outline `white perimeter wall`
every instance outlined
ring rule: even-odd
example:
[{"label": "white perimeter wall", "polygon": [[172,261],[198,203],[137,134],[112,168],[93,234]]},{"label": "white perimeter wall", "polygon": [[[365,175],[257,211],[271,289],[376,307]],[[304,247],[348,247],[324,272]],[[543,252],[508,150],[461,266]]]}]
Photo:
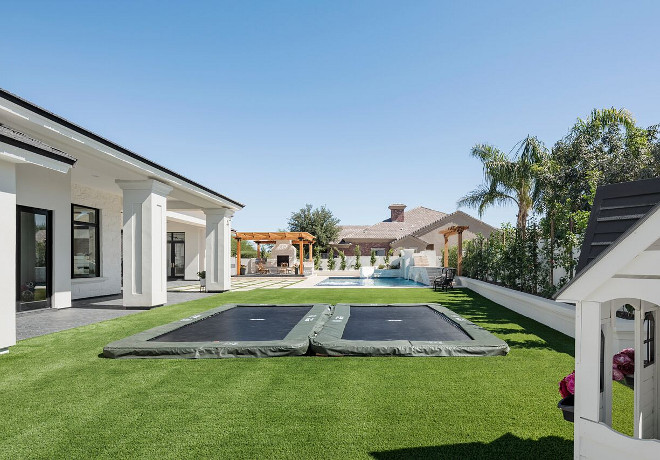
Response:
[{"label": "white perimeter wall", "polygon": [[[575,338],[575,306],[551,300],[466,277],[457,277],[461,285],[511,310],[542,323],[571,337]],[[613,330],[614,347],[617,352],[622,349],[634,346],[634,321],[617,318]]]},{"label": "white perimeter wall", "polygon": [[197,272],[204,270],[205,262],[205,228],[193,225],[189,225],[177,222],[167,221],[167,232],[185,232],[185,280],[198,280]]},{"label": "white perimeter wall", "polygon": [[112,194],[77,184],[71,184],[71,203],[100,209],[100,276],[92,278],[75,278],[71,280],[72,299],[118,294],[121,294],[121,256],[122,200],[121,196]]},{"label": "white perimeter wall", "polygon": [[[52,308],[63,308],[71,306],[71,194],[71,172],[65,174],[37,166],[25,164],[18,164],[16,168],[17,205],[53,210],[52,247],[53,255]],[[4,218],[10,218],[15,222],[15,214]],[[15,258],[12,254],[11,261]]]},{"label": "white perimeter wall", "polygon": [[507,308],[546,325],[571,337],[575,337],[575,307],[571,305],[562,303],[477,280],[465,277],[457,277],[461,285]]}]

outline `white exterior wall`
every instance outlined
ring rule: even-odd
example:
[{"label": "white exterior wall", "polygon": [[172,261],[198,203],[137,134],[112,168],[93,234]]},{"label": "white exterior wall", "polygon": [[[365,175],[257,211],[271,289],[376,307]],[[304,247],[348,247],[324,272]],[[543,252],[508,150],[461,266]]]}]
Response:
[{"label": "white exterior wall", "polygon": [[167,232],[185,232],[185,280],[198,280],[197,272],[204,270],[205,256],[205,228],[192,225],[188,225],[178,222],[167,221]]},{"label": "white exterior wall", "polygon": [[[52,247],[53,260],[52,265],[52,290],[51,307],[56,308],[65,308],[71,306],[71,172],[66,174],[27,164],[17,164],[16,173],[17,204],[32,207],[53,210]],[[11,216],[15,221],[15,209]]]},{"label": "white exterior wall", "polygon": [[100,276],[92,278],[75,278],[71,280],[72,299],[118,294],[121,294],[121,256],[122,200],[121,196],[111,194],[76,184],[72,184],[71,191],[71,203],[100,209]]},{"label": "white exterior wall", "polygon": [[[8,262],[0,265],[0,281],[2,287],[0,291],[0,353],[6,352],[8,348],[16,343],[16,325],[15,320],[16,298],[16,266]],[[16,213],[16,188],[15,165],[11,163],[0,161],[0,214],[11,220]],[[16,252],[16,227],[8,223],[0,226],[0,246],[3,253],[8,255],[6,259],[11,260]]]}]

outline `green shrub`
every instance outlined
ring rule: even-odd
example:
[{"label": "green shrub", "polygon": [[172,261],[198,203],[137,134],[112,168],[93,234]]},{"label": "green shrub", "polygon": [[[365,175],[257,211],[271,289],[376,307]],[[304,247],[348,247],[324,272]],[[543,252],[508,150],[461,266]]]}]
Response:
[{"label": "green shrub", "polygon": [[313,257],[314,262],[314,266],[315,270],[320,270],[321,268],[321,259],[320,248],[321,247],[317,246],[314,249],[314,259]]},{"label": "green shrub", "polygon": [[384,260],[384,264],[388,267],[390,263],[390,259],[393,254],[393,250],[394,251],[391,247],[386,253],[385,259]]},{"label": "green shrub", "polygon": [[328,270],[334,270],[336,265],[336,261],[334,256],[334,252],[333,248],[330,248],[328,255],[328,260],[327,264]]},{"label": "green shrub", "polygon": [[376,251],[372,249],[370,255],[370,263],[372,267],[376,264]]},{"label": "green shrub", "polygon": [[340,260],[340,270],[346,270],[347,266],[346,259],[345,255],[343,251],[341,251],[339,252]]},{"label": "green shrub", "polygon": [[355,269],[358,270],[361,268],[361,260],[360,262],[361,253],[360,246],[358,245],[355,246],[354,254],[356,258],[354,266]]}]

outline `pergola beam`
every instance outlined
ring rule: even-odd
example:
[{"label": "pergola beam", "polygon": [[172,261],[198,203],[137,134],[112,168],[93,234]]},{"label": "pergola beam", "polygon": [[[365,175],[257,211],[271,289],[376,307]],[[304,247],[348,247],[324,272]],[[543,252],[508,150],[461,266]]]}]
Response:
[{"label": "pergola beam", "polygon": [[452,226],[438,231],[444,236],[444,266],[447,267],[448,265],[448,245],[449,237],[454,234],[458,235],[457,273],[460,277],[462,273],[462,259],[463,261],[462,246],[463,240],[462,235],[465,230],[469,229],[469,226]]},{"label": "pergola beam", "polygon": [[235,238],[243,240],[256,241],[263,243],[266,241],[273,242],[277,240],[301,240],[308,244],[314,242],[316,238],[308,232],[236,232]]}]

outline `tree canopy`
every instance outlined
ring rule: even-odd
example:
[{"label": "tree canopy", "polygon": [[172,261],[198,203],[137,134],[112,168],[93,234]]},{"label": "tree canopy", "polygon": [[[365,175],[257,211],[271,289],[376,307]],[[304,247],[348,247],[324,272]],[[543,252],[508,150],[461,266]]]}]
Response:
[{"label": "tree canopy", "polygon": [[538,171],[548,155],[547,149],[536,137],[528,136],[517,144],[517,151],[512,158],[497,148],[487,144],[476,144],[471,151],[471,155],[479,159],[483,164],[484,181],[481,185],[459,200],[458,206],[477,207],[480,217],[487,207],[512,203],[518,207],[517,222],[517,227],[524,232],[529,214],[539,202],[542,192]]},{"label": "tree canopy", "polygon": [[338,227],[339,219],[335,217],[331,211],[324,206],[314,208],[311,204],[307,204],[298,211],[292,213],[288,221],[288,230],[292,231],[307,232],[316,237],[316,245],[323,251],[327,250],[330,242],[334,241],[339,236],[339,229]]}]

